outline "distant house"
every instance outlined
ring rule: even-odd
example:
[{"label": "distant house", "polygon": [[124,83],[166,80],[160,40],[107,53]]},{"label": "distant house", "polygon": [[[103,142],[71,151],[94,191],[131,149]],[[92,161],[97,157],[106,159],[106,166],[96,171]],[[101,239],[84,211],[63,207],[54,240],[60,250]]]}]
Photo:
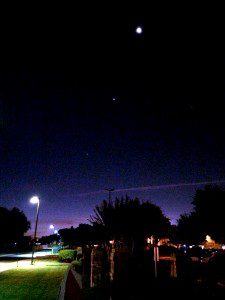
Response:
[{"label": "distant house", "polygon": [[222,249],[222,244],[216,243],[215,240],[214,240],[210,237],[212,236],[206,235],[206,239],[205,240],[202,244],[202,248],[207,249]]}]

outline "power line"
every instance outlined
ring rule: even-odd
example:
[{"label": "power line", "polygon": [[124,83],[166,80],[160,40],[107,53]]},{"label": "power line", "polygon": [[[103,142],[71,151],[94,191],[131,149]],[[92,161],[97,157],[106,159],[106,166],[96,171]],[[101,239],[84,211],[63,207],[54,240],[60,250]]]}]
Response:
[{"label": "power line", "polygon": [[[225,179],[221,180],[206,181],[198,182],[180,183],[161,185],[154,185],[137,187],[125,188],[114,189],[114,192],[118,192],[137,191],[158,190],[165,189],[176,188],[183,187],[196,186],[214,184],[218,184],[225,183]],[[97,191],[89,192],[85,193],[81,193],[76,196],[79,196],[92,195],[104,193],[105,192],[109,190],[99,190]]]}]

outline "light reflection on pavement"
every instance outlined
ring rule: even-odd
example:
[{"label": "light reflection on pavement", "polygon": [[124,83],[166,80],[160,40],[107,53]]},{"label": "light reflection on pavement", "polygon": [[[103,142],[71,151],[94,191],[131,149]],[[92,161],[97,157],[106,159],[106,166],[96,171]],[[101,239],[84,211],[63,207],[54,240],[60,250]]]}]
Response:
[{"label": "light reflection on pavement", "polygon": [[[28,253],[24,253],[10,254],[2,254],[1,253],[0,258],[31,258],[32,256],[32,252]],[[43,251],[38,251],[34,252],[34,257],[42,257],[52,255],[52,254],[51,250],[47,250]]]}]

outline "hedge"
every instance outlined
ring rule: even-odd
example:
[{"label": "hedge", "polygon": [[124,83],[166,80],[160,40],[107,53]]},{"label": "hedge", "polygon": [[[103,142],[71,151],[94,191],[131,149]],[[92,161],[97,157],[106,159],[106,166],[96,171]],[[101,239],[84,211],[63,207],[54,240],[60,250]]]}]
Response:
[{"label": "hedge", "polygon": [[72,264],[74,268],[77,272],[81,274],[82,272],[82,261],[80,260],[75,260],[71,262],[73,263]]},{"label": "hedge", "polygon": [[77,251],[75,250],[70,249],[66,249],[64,250],[60,250],[59,253],[59,259],[62,261],[71,262],[76,259],[77,253]]}]

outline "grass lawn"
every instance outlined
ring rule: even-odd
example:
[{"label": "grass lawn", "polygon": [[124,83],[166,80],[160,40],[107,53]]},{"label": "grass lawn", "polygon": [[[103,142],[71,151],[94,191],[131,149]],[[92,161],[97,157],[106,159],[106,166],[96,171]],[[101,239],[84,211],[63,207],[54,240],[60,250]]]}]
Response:
[{"label": "grass lawn", "polygon": [[55,260],[48,260],[45,259],[41,260],[36,260],[34,267],[30,265],[30,261],[20,261],[18,268],[10,270],[0,273],[0,298],[5,300],[10,299],[16,299],[20,300],[27,299],[56,299],[58,294],[60,284],[63,278],[64,274],[68,267],[68,264],[64,263],[60,263]]}]

